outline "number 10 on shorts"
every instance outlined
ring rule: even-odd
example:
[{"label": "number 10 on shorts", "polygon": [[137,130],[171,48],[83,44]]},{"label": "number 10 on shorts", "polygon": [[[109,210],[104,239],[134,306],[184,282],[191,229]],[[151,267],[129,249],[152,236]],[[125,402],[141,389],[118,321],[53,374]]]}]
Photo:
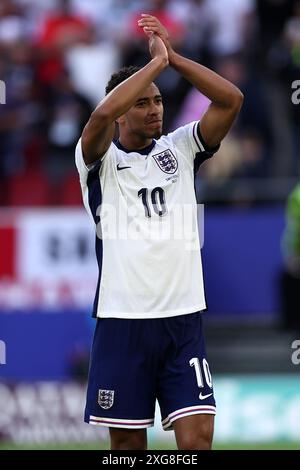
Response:
[{"label": "number 10 on shorts", "polygon": [[[190,366],[195,368],[196,378],[198,386],[201,389],[205,387],[204,379],[206,383],[212,390],[212,381],[211,374],[209,368],[208,362],[204,358],[202,361],[202,370],[201,367],[200,362],[198,358],[192,358],[189,362]],[[210,394],[203,396],[201,391],[198,399],[202,399],[207,398],[212,395]]]}]

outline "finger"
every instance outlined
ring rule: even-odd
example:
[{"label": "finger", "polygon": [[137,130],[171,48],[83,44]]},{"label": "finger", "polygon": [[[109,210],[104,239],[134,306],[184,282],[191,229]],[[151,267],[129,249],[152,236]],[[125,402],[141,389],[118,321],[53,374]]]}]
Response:
[{"label": "finger", "polygon": [[155,23],[147,23],[149,22],[145,23],[144,22],[142,23],[138,23],[138,26],[141,27],[153,28],[157,28],[162,29]]},{"label": "finger", "polygon": [[141,26],[160,26],[157,23],[153,22],[143,21],[138,22],[138,25]]},{"label": "finger", "polygon": [[153,31],[151,32],[158,33],[159,31],[160,30],[156,27],[145,27],[142,29],[146,32]]},{"label": "finger", "polygon": [[153,35],[154,34],[153,31],[149,30],[148,30],[145,28],[143,28],[143,30],[147,37],[150,39]]},{"label": "finger", "polygon": [[158,29],[157,26],[152,26],[148,28],[147,29],[154,32],[155,33],[159,33],[160,31],[159,27]]},{"label": "finger", "polygon": [[138,21],[149,22],[158,23],[158,20],[154,17],[141,17],[143,18],[139,18]]},{"label": "finger", "polygon": [[142,19],[138,20],[138,23],[149,24],[158,24],[158,22],[154,20],[150,19]]},{"label": "finger", "polygon": [[151,22],[158,24],[160,24],[160,21],[155,17],[148,15],[150,16],[146,16],[139,19],[138,21]]}]

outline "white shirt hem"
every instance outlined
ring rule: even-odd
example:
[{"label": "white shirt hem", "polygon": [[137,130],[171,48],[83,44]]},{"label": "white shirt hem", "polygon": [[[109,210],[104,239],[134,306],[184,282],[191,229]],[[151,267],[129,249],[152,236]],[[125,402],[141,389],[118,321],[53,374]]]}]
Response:
[{"label": "white shirt hem", "polygon": [[146,319],[163,318],[182,315],[193,313],[207,309],[206,308],[206,304],[201,304],[187,308],[177,310],[158,312],[147,312],[139,313],[141,312],[136,313],[130,312],[129,313],[125,312],[97,312],[97,318],[112,318],[135,319]]}]

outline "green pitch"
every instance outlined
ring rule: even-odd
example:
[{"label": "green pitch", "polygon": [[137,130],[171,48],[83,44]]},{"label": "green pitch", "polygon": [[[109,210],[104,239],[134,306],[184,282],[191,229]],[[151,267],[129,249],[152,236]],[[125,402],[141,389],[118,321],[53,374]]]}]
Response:
[{"label": "green pitch", "polygon": [[[108,445],[96,443],[92,444],[81,444],[75,443],[61,444],[46,444],[34,445],[27,444],[21,445],[0,443],[0,450],[108,450]],[[226,444],[214,444],[214,450],[300,450],[300,442],[274,442],[272,443],[268,443],[260,444],[262,443],[253,444],[255,443],[247,444],[236,443]],[[149,445],[149,450],[176,450],[175,446],[152,442]]]}]

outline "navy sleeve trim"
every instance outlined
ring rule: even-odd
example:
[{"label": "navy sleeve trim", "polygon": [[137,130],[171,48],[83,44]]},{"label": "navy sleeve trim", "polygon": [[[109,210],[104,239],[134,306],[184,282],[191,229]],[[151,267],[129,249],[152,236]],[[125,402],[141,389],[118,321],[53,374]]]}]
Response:
[{"label": "navy sleeve trim", "polygon": [[199,123],[198,122],[194,124],[193,131],[193,135],[196,143],[200,151],[195,154],[194,165],[194,175],[195,177],[197,173],[199,169],[199,168],[204,161],[210,158],[219,150],[220,146],[220,144],[214,147],[209,147],[205,142],[201,134],[200,129]]},{"label": "navy sleeve trim", "polygon": [[196,128],[196,133],[199,140],[203,149],[202,151],[204,151],[211,155],[211,156],[218,151],[220,147],[220,143],[214,147],[209,147],[205,142],[201,134],[199,122],[194,125],[198,128]]},{"label": "navy sleeve trim", "polygon": [[200,152],[204,152],[205,150],[205,149],[199,138],[198,133],[197,127],[198,129],[199,127],[198,122],[196,122],[193,127],[193,136],[198,148]]}]

